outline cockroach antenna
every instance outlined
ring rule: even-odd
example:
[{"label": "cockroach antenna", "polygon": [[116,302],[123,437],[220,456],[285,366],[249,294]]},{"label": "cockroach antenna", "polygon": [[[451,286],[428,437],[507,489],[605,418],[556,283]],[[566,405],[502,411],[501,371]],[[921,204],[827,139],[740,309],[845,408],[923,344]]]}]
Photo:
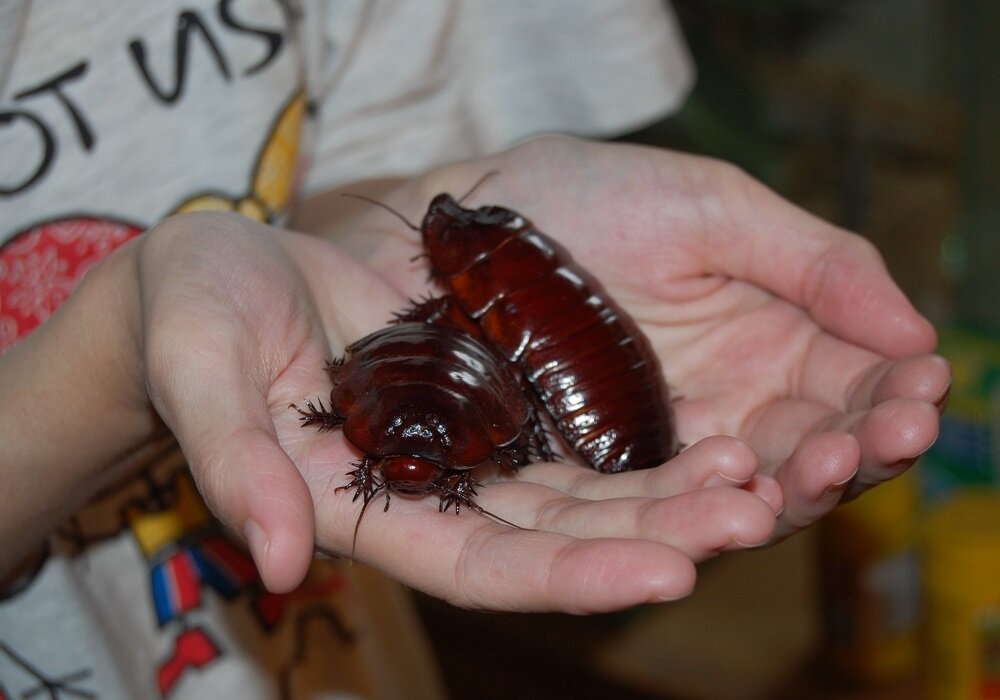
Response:
[{"label": "cockroach antenna", "polygon": [[[439,495],[446,496],[455,500],[456,505],[463,504],[466,508],[475,512],[500,524],[519,530],[532,530],[507,520],[487,510],[474,501],[468,496],[457,491],[444,486],[438,486]],[[350,561],[354,561],[359,530],[363,518],[369,506],[375,498],[379,491],[385,491],[385,505],[382,512],[388,512],[391,488],[387,487],[389,483],[382,481],[372,492],[363,495],[363,504],[354,527]],[[359,494],[355,494],[355,501]]]},{"label": "cockroach antenna", "polygon": [[[404,223],[407,227],[416,232],[420,232],[420,228],[409,220],[401,213],[385,203],[370,197],[364,195],[353,193],[342,193],[340,196],[361,200],[379,207],[391,213]],[[486,173],[476,181],[470,189],[457,200],[457,203],[461,204],[473,194],[486,182],[493,177],[499,174],[499,171],[495,170]]]},{"label": "cockroach antenna", "polygon": [[505,519],[485,509],[466,495],[448,487],[441,485],[438,489],[439,494],[448,497],[456,502],[456,514],[458,509],[458,504],[463,504],[467,508],[498,523],[520,530],[528,530],[533,529],[523,527]]},{"label": "cockroach antenna", "polygon": [[474,183],[470,189],[457,200],[458,205],[464,202],[478,190],[482,185],[495,176],[499,174],[498,169],[493,171],[490,171],[480,177],[480,179]]},{"label": "cockroach antenna", "polygon": [[370,496],[365,497],[361,510],[356,522],[353,532],[351,554],[350,561],[353,562],[355,558],[356,546],[360,525],[365,513],[378,490],[385,488],[386,494],[386,508],[388,508],[389,492],[384,483],[381,483]]},{"label": "cockroach antenna", "polygon": [[354,193],[342,193],[341,196],[361,200],[379,207],[391,213],[404,223],[407,227],[416,232],[420,232],[420,228],[407,219],[403,214],[381,201],[362,195]]}]

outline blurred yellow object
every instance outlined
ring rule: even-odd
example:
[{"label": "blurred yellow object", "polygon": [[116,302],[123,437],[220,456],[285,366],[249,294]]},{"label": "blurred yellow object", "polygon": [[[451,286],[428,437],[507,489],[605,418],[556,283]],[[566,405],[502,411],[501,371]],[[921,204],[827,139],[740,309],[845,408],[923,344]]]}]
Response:
[{"label": "blurred yellow object", "polygon": [[837,508],[821,525],[821,555],[820,586],[822,601],[824,641],[822,662],[836,680],[856,685],[879,686],[894,683],[915,675],[919,651],[920,576],[917,543],[919,496],[913,470],[867,492],[855,500]]},{"label": "blurred yellow object", "polygon": [[927,700],[980,700],[1000,698],[1000,493],[990,489],[958,493],[934,511],[927,522],[924,577],[927,602],[925,663]]}]

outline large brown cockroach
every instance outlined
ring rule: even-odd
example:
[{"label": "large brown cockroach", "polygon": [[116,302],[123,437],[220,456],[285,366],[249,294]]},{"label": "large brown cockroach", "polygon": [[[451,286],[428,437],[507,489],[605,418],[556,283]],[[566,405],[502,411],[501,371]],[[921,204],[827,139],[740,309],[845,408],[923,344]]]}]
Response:
[{"label": "large brown cockroach", "polygon": [[399,318],[452,324],[479,333],[496,351],[518,367],[568,446],[595,470],[613,472],[654,467],[673,457],[680,450],[668,390],[652,346],[631,317],[607,294],[598,281],[573,261],[569,253],[520,214],[497,205],[466,210],[449,194],[435,196],[419,228],[406,222],[421,234],[434,278],[449,292],[419,304]]},{"label": "large brown cockroach", "polygon": [[476,505],[473,469],[487,464],[514,470],[535,458],[550,458],[536,410],[508,365],[489,348],[462,331],[450,327],[420,323],[402,323],[384,328],[349,345],[343,357],[327,365],[333,384],[328,409],[322,401],[307,402],[304,409],[292,405],[301,414],[304,425],[316,425],[322,430],[342,428],[345,438],[364,455],[349,474],[353,479],[340,489],[355,489],[354,500],[363,497],[363,511],[378,492],[385,491],[387,510],[390,491],[413,494],[436,493],[440,498],[440,509],[465,506],[505,522]]}]

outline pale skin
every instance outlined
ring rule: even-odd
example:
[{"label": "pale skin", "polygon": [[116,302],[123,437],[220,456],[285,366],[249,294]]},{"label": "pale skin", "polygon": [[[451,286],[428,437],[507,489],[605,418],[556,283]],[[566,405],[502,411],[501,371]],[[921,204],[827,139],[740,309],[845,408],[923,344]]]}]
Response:
[{"label": "pale skin", "polygon": [[[863,240],[800,211],[728,165],[665,151],[543,138],[497,156],[439,169],[418,178],[345,187],[346,191],[373,195],[415,220],[438,191],[460,194],[487,171],[499,171],[474,194],[468,204],[499,203],[521,212],[568,248],[637,319],[659,353],[669,384],[677,392],[676,413],[686,452],[654,470],[602,475],[568,463],[534,465],[480,489],[480,505],[525,529],[512,528],[471,512],[438,513],[435,498],[394,498],[387,512],[374,502],[360,528],[354,556],[414,587],[466,607],[502,610],[603,611],[686,596],[694,586],[697,563],[724,551],[764,545],[818,521],[842,500],[903,472],[934,440],[950,377],[946,362],[934,355],[935,333],[893,284],[875,250]],[[430,289],[416,235],[383,210],[330,193],[305,204],[296,223],[309,236],[256,224],[230,214],[173,217],[108,257],[49,322],[0,358],[0,458],[5,486],[0,514],[0,576],[33,554],[51,529],[101,487],[130,470],[146,442],[168,429],[177,437],[206,501],[220,519],[245,538],[267,586],[286,591],[301,581],[315,550],[347,557],[361,504],[338,489],[357,454],[339,434],[303,429],[289,404],[328,394],[324,362]]]}]

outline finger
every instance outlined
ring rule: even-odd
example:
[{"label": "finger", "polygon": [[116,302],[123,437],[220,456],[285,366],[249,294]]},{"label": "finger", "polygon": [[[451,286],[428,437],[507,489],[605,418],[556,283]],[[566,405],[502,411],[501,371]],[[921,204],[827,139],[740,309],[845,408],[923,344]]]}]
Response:
[{"label": "finger", "polygon": [[[296,348],[321,346],[311,322],[303,319],[308,294],[300,286],[293,266],[274,241],[273,231],[242,218],[209,214],[189,214],[167,220],[145,235],[139,260],[144,355],[150,399],[179,442],[208,505],[222,522],[245,536],[266,586],[284,591],[301,581],[312,557],[313,533],[311,498],[301,476],[278,443],[266,396],[274,376],[287,366]],[[217,260],[227,260],[226,268],[218,268]]]},{"label": "finger", "polygon": [[605,612],[631,607],[637,604],[670,601],[689,595],[693,588],[696,574],[691,560],[672,548],[648,541],[609,538],[581,540],[552,533],[509,530],[498,531],[491,527],[490,532],[466,544],[466,551],[456,569],[457,588],[462,594],[457,600],[460,605],[514,610],[557,611],[573,613]]},{"label": "finger", "polygon": [[897,398],[912,399],[928,402],[941,407],[950,387],[951,379],[951,371],[948,362],[938,355],[925,354],[883,363],[876,367],[860,382],[851,396],[848,410],[855,410]]},{"label": "finger", "polygon": [[829,431],[847,432],[850,428],[849,420],[845,414],[814,401],[790,399],[772,401],[753,421],[747,428],[747,440],[757,454],[764,473],[772,473],[798,448],[807,436],[818,432]]},{"label": "finger", "polygon": [[695,443],[667,463],[656,468],[624,472],[612,475],[599,473],[587,468],[567,463],[541,463],[519,470],[516,479],[537,484],[583,499],[601,499],[640,496],[663,498],[701,488],[719,486],[741,486],[747,484],[755,474],[758,464],[756,455],[751,448],[741,441],[727,436],[712,436]]},{"label": "finger", "polygon": [[894,477],[911,464],[933,444],[937,437],[939,429],[939,413],[935,404],[911,399],[891,399],[877,405],[870,411],[856,417],[850,428],[860,444],[859,473],[852,483],[848,496],[853,496],[863,490]]},{"label": "finger", "polygon": [[814,400],[841,411],[857,411],[891,398],[913,398],[937,403],[942,401],[950,385],[950,367],[944,358],[931,354],[922,354],[888,361],[878,354],[852,345],[832,336],[821,333],[810,341],[804,355],[796,386],[792,387],[792,394],[799,398]]},{"label": "finger", "polygon": [[782,537],[804,528],[818,520],[838,505],[844,497],[847,488],[857,472],[860,459],[860,446],[856,438],[845,432],[828,432],[812,435],[804,439],[777,471],[776,477],[782,488],[785,507],[779,519],[775,535]]},{"label": "finger", "polygon": [[[304,578],[312,558],[314,537],[311,500],[307,489],[295,467],[275,441],[273,433],[259,431],[254,435],[244,434],[229,441],[224,459],[207,468],[202,481],[215,485],[204,487],[216,495],[209,498],[216,504],[215,511],[229,513],[228,519],[237,524],[242,521],[242,532],[266,587],[273,592],[287,592],[298,586]],[[243,472],[238,477],[232,473],[237,470]],[[233,478],[218,477],[229,473]]]},{"label": "finger", "polygon": [[[862,238],[831,225],[788,203],[759,183],[734,170],[714,173],[712,192],[725,187],[730,194],[727,205],[706,228],[708,234],[701,239],[705,259],[718,266],[720,273],[752,282],[806,309],[821,326],[847,340],[891,357],[932,351],[936,343],[936,334],[930,323],[918,313],[892,280],[875,248]],[[733,198],[735,192],[742,192],[743,198]]]},{"label": "finger", "polygon": [[696,561],[703,560],[725,549],[757,546],[767,541],[773,533],[777,511],[781,508],[780,491],[772,480],[766,479],[775,486],[769,493],[778,495],[778,504],[769,504],[763,498],[743,490],[721,487],[700,490],[664,499],[635,497],[600,500],[582,500],[532,484],[513,482],[497,484],[495,488],[483,489],[480,503],[492,512],[503,511],[504,517],[524,526],[588,539],[610,537],[655,541],[678,549]]},{"label": "finger", "polygon": [[[794,400],[777,401],[771,404],[752,426],[748,440],[760,457],[763,471],[768,472],[791,455],[809,435],[816,433],[837,432],[853,435],[861,446],[860,462],[866,470],[871,469],[872,478],[865,483],[874,483],[891,477],[896,465],[908,460],[912,461],[932,445],[938,434],[940,413],[935,403],[915,399],[897,398],[886,400],[866,410],[846,414],[831,410],[815,402]],[[877,478],[878,470],[888,468],[883,476]]]},{"label": "finger", "polygon": [[741,489],[761,499],[769,505],[772,511],[779,517],[784,512],[785,506],[785,501],[783,489],[775,478],[763,474],[757,474],[748,482]]},{"label": "finger", "polygon": [[[640,604],[673,600],[691,594],[696,576],[695,566],[685,554],[659,543],[616,538],[580,539],[557,533],[517,529],[499,525],[465,509],[461,514],[440,513],[425,499],[393,498],[391,507],[384,513],[380,507],[369,513],[360,530],[355,557],[382,570],[408,585],[466,608],[526,612],[554,611],[581,614],[619,610]],[[346,545],[342,517],[352,522],[359,508],[342,496],[327,500],[320,520],[320,546],[343,552]]]}]

